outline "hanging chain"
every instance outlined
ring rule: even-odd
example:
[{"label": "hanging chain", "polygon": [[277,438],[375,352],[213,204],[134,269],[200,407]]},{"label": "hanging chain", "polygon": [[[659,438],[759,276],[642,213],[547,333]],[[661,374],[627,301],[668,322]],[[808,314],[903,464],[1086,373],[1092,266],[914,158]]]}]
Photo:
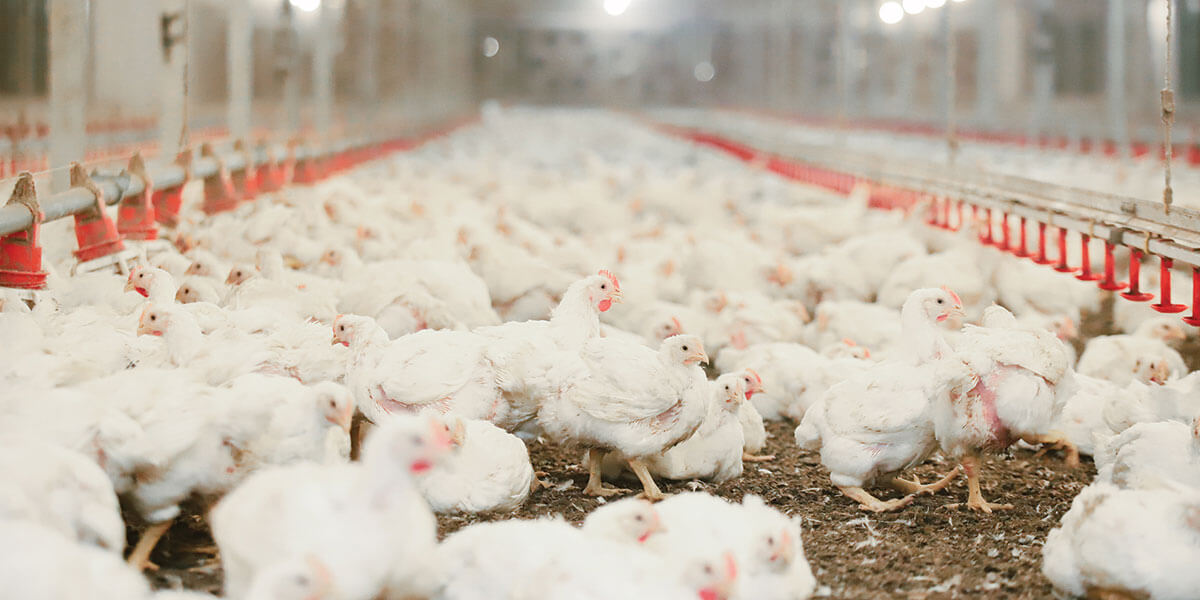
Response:
[{"label": "hanging chain", "polygon": [[185,0],[183,11],[183,29],[182,36],[183,40],[182,47],[184,64],[182,69],[183,77],[182,86],[183,90],[181,111],[182,117],[178,146],[181,150],[186,147],[189,140],[189,113],[188,109],[189,101],[189,86],[190,46],[189,42],[190,30],[190,0]]},{"label": "hanging chain", "polygon": [[1175,106],[1174,93],[1172,89],[1172,12],[1173,0],[1166,0],[1167,7],[1166,28],[1166,55],[1164,73],[1164,87],[1161,91],[1161,116],[1164,140],[1163,156],[1165,185],[1163,191],[1164,210],[1169,211],[1173,200],[1173,192],[1171,182],[1171,170],[1173,155],[1172,128],[1174,120]]}]

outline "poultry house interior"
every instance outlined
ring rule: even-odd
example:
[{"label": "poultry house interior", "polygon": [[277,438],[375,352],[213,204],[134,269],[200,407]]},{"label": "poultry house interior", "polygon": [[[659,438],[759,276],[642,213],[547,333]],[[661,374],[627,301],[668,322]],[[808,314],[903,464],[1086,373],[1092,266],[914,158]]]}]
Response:
[{"label": "poultry house interior", "polygon": [[0,573],[0,597],[27,600],[332,600],[970,598],[1193,599],[1200,593],[1200,93],[1200,3],[1180,0],[33,0],[0,3],[0,376]]}]

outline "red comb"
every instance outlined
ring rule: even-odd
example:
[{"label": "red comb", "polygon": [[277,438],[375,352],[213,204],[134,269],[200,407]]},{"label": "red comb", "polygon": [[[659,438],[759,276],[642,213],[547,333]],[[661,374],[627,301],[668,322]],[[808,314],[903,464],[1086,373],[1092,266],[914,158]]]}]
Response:
[{"label": "red comb", "polygon": [[961,306],[962,302],[959,296],[952,290],[946,286],[942,286],[941,289],[950,294],[952,298],[957,304]]},{"label": "red comb", "polygon": [[683,330],[682,324],[680,322],[677,318],[672,316],[671,319],[672,322],[678,331],[682,332]]},{"label": "red comb", "polygon": [[620,287],[619,281],[617,279],[610,271],[602,269],[597,273],[600,275],[608,278],[613,285],[616,290],[619,291]]}]

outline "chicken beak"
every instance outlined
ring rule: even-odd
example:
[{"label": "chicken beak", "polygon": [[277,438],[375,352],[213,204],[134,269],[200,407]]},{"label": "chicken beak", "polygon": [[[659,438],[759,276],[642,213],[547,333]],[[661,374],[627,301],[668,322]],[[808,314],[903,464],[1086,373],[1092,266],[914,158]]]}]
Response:
[{"label": "chicken beak", "polygon": [[1058,329],[1058,337],[1063,340],[1070,340],[1076,338],[1078,334],[1076,326],[1073,320],[1068,319],[1062,323]]},{"label": "chicken beak", "polygon": [[790,565],[795,556],[795,550],[791,534],[785,530],[781,536],[770,559],[773,562],[779,562],[784,565]]},{"label": "chicken beak", "polygon": [[686,364],[699,363],[708,363],[709,358],[704,350],[697,350],[689,353],[685,362]]},{"label": "chicken beak", "polygon": [[337,415],[335,424],[342,428],[348,435],[351,431],[353,418],[355,411],[355,404],[349,403],[346,408]]},{"label": "chicken beak", "polygon": [[735,589],[738,573],[738,567],[734,555],[730,552],[726,552],[724,556],[725,566],[725,571],[723,579],[714,586],[717,598],[724,599],[731,597]]},{"label": "chicken beak", "polygon": [[238,281],[233,272],[231,271],[227,277],[224,283],[227,285],[235,285]]},{"label": "chicken beak", "polygon": [[143,322],[139,322],[138,326],[136,331],[137,335],[150,335],[156,333],[147,324]]},{"label": "chicken beak", "polygon": [[127,281],[123,289],[124,292],[136,291],[136,286],[133,281],[132,277],[127,280]]},{"label": "chicken beak", "polygon": [[608,296],[609,300],[614,303],[623,303],[623,292],[619,289],[614,289]]},{"label": "chicken beak", "polygon": [[465,437],[466,433],[465,428],[465,423],[459,418],[452,429],[451,437],[450,441],[453,448],[460,448],[465,441]]}]

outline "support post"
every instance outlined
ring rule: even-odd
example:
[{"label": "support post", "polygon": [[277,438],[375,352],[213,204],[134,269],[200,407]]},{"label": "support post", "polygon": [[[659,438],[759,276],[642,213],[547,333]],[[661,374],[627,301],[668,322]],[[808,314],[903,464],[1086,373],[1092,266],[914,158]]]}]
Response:
[{"label": "support post", "polygon": [[1126,27],[1125,0],[1108,0],[1107,11],[1106,100],[1107,120],[1111,128],[1109,134],[1115,143],[1117,152],[1124,159],[1129,157],[1129,138],[1127,108],[1127,95],[1125,82],[1126,62]]},{"label": "support post", "polygon": [[161,72],[161,112],[159,122],[159,150],[161,155],[167,156],[177,154],[182,147],[186,124],[187,80],[188,29],[186,5],[184,0],[158,0],[161,10],[159,23],[163,68]]},{"label": "support post", "polygon": [[[88,39],[88,4],[77,0],[52,0],[50,4],[49,43],[50,148],[49,157],[51,167],[60,167],[84,158],[86,150],[85,124],[86,80],[86,58]],[[52,184],[52,191],[64,191],[69,185],[69,175],[64,169],[55,173]]]},{"label": "support post", "polygon": [[252,5],[244,2],[227,2],[228,44],[227,64],[228,74],[228,121],[230,136],[237,140],[245,140],[251,134],[252,104],[253,53],[252,49],[253,21]]}]

